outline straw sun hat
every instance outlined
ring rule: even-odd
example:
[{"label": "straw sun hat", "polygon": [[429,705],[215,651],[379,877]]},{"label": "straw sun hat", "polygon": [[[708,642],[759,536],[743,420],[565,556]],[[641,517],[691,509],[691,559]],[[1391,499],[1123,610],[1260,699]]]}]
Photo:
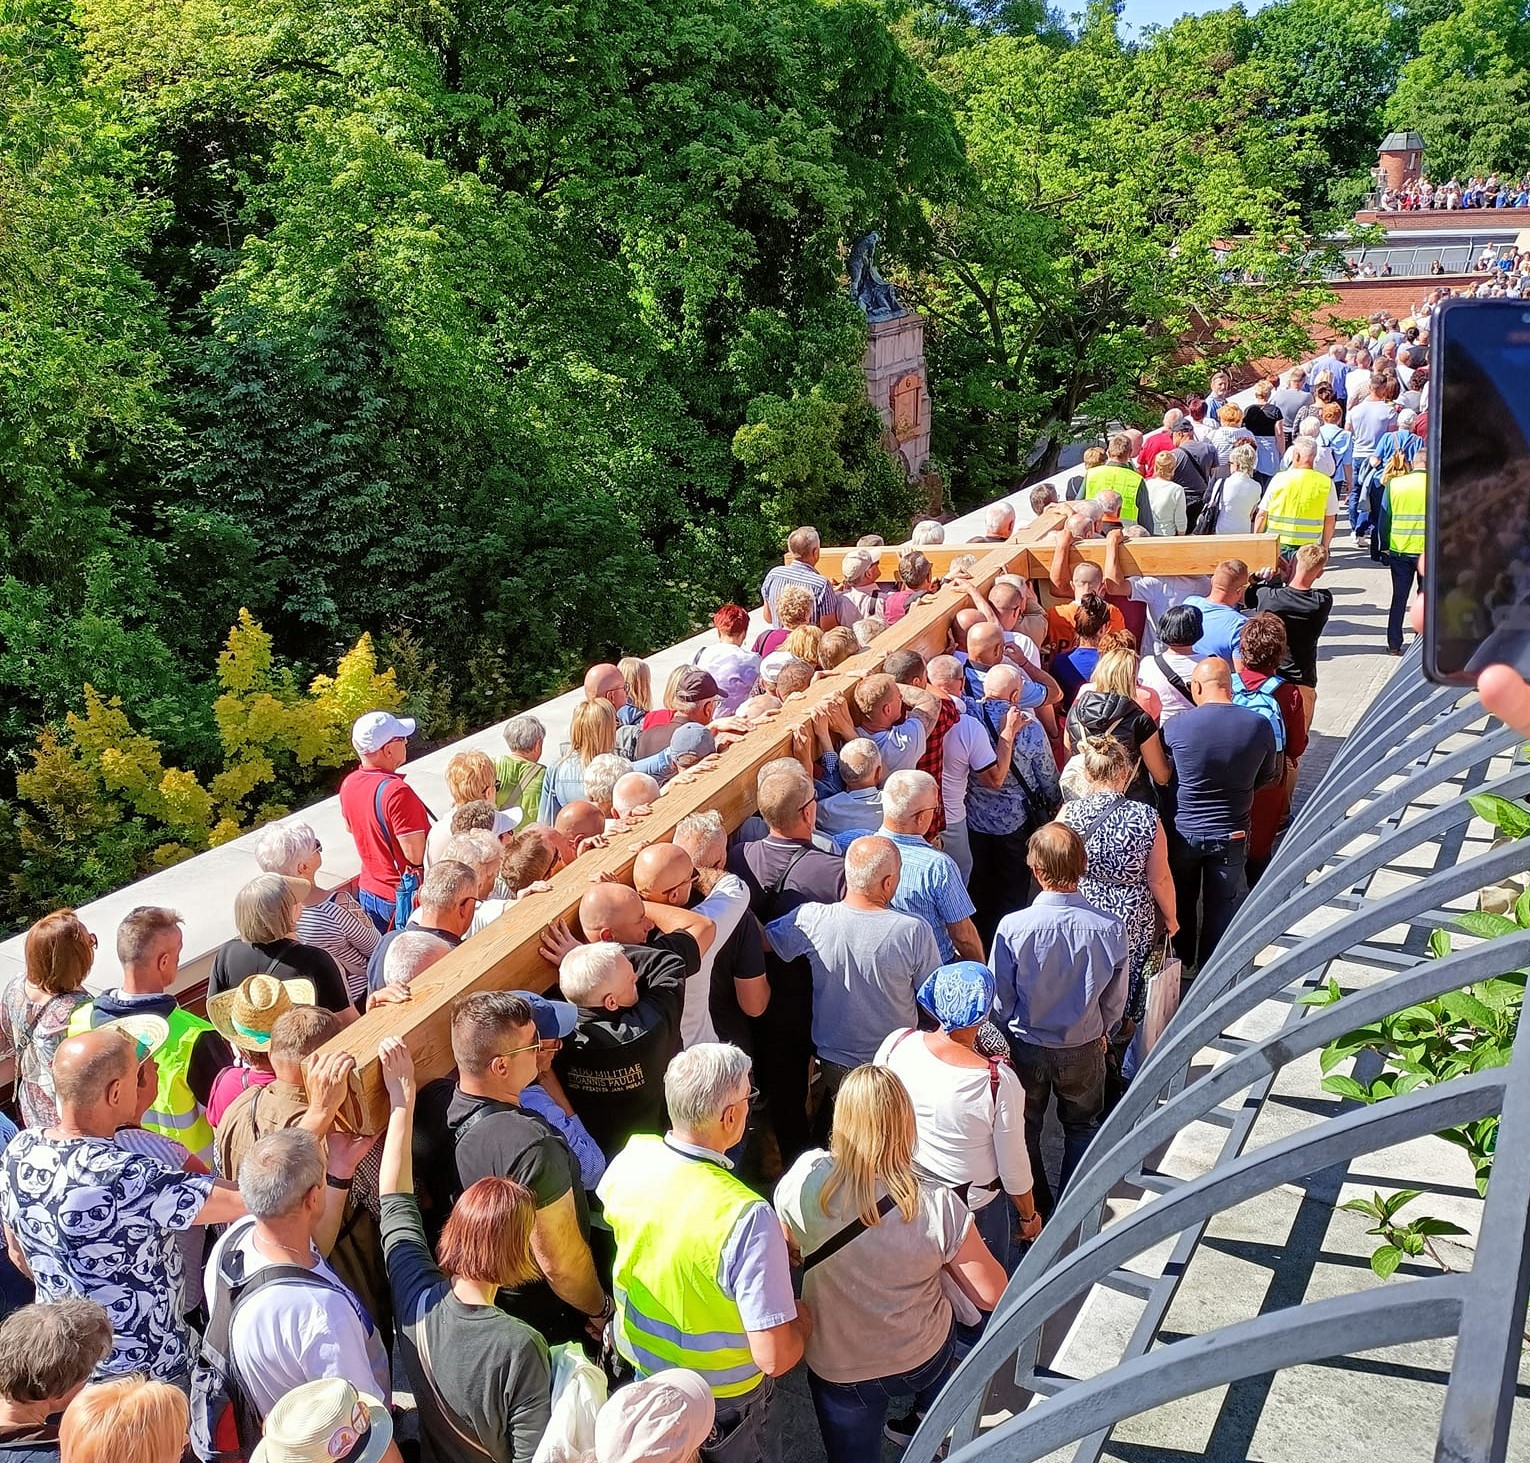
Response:
[{"label": "straw sun hat", "polygon": [[272,1030],[277,1020],[294,1006],[315,1004],[315,988],[312,981],[304,979],[281,980],[265,973],[247,977],[235,989],[210,995],[207,999],[207,1018],[221,1034],[240,1050],[262,1052],[268,1049]]},{"label": "straw sun hat", "polygon": [[379,1400],[360,1393],[343,1378],[327,1378],[303,1384],[284,1395],[267,1414],[263,1438],[251,1454],[251,1463],[378,1463],[393,1438],[393,1424],[388,1408]]}]

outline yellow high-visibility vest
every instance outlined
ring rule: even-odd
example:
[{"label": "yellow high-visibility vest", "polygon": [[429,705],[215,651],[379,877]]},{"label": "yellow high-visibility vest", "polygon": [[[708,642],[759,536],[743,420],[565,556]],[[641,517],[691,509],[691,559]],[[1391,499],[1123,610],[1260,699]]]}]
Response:
[{"label": "yellow high-visibility vest", "polygon": [[1084,499],[1095,499],[1104,491],[1113,490],[1119,493],[1122,499],[1121,519],[1123,523],[1136,522],[1138,517],[1137,496],[1144,483],[1142,477],[1132,468],[1119,464],[1108,463],[1088,469],[1085,478]]},{"label": "yellow high-visibility vest", "polygon": [[1427,476],[1424,471],[1414,471],[1393,477],[1387,486],[1390,509],[1390,528],[1388,548],[1393,552],[1414,555],[1422,554],[1425,547]]},{"label": "yellow high-visibility vest", "polygon": [[1277,534],[1282,547],[1321,542],[1330,495],[1333,491],[1333,480],[1319,470],[1291,468],[1275,474],[1270,484],[1266,529]]}]

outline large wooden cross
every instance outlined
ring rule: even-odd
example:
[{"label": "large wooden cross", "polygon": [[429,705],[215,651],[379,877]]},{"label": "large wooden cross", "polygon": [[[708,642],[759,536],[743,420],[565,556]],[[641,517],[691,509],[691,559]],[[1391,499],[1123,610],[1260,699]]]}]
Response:
[{"label": "large wooden cross", "polygon": [[[715,770],[670,784],[650,815],[629,833],[613,835],[607,848],[588,852],[553,878],[549,892],[528,896],[412,982],[412,1000],[371,1011],[345,1029],[326,1049],[351,1052],[358,1067],[345,1117],[357,1131],[376,1132],[386,1123],[387,1101],[376,1053],[381,1039],[392,1034],[407,1041],[422,1083],[454,1070],[449,1033],[451,1004],[461,995],[487,989],[546,990],[557,974],[538,952],[545,926],[557,919],[574,920],[582,894],[604,874],[630,884],[634,859],[643,846],[668,840],[680,818],[697,811],[717,810],[731,832],[753,813],[757,772],[768,761],[792,753],[792,734],[819,707],[876,670],[890,652],[910,647],[929,657],[945,652],[949,622],[969,602],[965,594],[949,585],[925,599],[877,638],[872,646],[825,675],[770,720],[722,752]],[[1274,567],[1278,544],[1274,535],[1133,540],[1122,554],[1123,573],[1207,574],[1223,559],[1240,558],[1252,569]],[[1051,551],[1040,543],[1055,521],[1045,517],[1002,544],[944,545],[923,550],[939,568],[963,552],[980,555],[971,578],[985,593],[1004,572],[1044,578],[1050,573]],[[1076,546],[1072,558],[1101,562],[1103,544],[1087,541]],[[825,549],[818,567],[832,577],[846,550]],[[884,554],[885,565],[896,567],[896,549]]]}]

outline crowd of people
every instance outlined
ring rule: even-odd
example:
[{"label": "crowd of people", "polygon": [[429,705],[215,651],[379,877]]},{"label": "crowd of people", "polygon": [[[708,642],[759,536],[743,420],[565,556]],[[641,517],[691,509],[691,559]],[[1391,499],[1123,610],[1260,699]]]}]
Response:
[{"label": "crowd of people", "polygon": [[[445,770],[451,808],[430,811],[405,773],[414,722],[380,710],[359,717],[339,802],[362,868],[355,895],[324,890],[321,841],[299,817],[263,830],[256,874],[234,897],[236,935],[213,958],[204,1018],[176,1000],[182,921],[170,908],[134,908],[114,931],[120,983],[89,993],[98,938],[71,909],[46,915],[27,934],[24,973],[0,995],[0,1040],[14,1052],[21,1127],[0,1152],[0,1211],[11,1270],[0,1340],[0,1458],[171,1463],[188,1443],[204,1461],[529,1460],[556,1418],[560,1347],[598,1358],[611,1387],[584,1453],[602,1463],[750,1463],[779,1455],[776,1382],[802,1362],[831,1463],[872,1463],[885,1435],[902,1442],[985,1320],[1140,1058],[1148,985],[1173,953],[1189,978],[1211,958],[1286,823],[1316,703],[1320,641],[1333,601],[1321,580],[1341,497],[1365,500],[1370,542],[1410,544],[1413,499],[1395,491],[1422,429],[1397,403],[1427,381],[1427,330],[1385,322],[1236,404],[1224,374],[1148,432],[1122,430],[1088,454],[1076,481],[991,506],[979,542],[1008,541],[1022,519],[1048,573],[979,585],[965,562],[934,572],[940,524],[920,525],[885,578],[882,541],[870,535],[826,575],[816,531],[800,527],[760,587],[762,634],[738,604],[714,616],[716,639],[655,689],[642,660],[591,666],[563,748],[531,714],[505,723],[505,756],[459,752]],[[430,967],[617,832],[640,829],[664,798],[943,588],[958,601],[941,654],[899,648],[792,720],[790,752],[758,769],[754,816],[732,831],[716,812],[691,813],[637,855],[630,884],[590,881],[570,922],[548,919],[540,942],[552,991],[470,993],[451,1007],[451,1073],[420,1084],[404,1042],[380,1043],[390,1117],[375,1142],[347,1124],[356,1061],[332,1040],[370,1008],[407,1002]],[[1230,555],[1205,576],[1130,574],[1122,548],[1143,535],[1249,531],[1280,534],[1281,568],[1258,576]],[[1065,1139],[1052,1168],[1041,1135],[1053,1107]],[[412,1396],[411,1427],[395,1432],[395,1394]],[[1102,564],[1072,553],[1093,538]]]},{"label": "crowd of people", "polygon": [[1491,171],[1488,175],[1471,175],[1464,184],[1454,175],[1445,183],[1435,184],[1424,176],[1395,188],[1384,188],[1377,199],[1382,212],[1511,208],[1530,208],[1530,174],[1517,178]]}]

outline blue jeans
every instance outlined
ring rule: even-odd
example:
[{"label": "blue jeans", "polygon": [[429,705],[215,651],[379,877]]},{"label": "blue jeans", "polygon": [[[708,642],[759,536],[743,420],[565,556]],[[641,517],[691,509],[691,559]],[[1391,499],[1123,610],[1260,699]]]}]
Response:
[{"label": "blue jeans", "polygon": [[953,1368],[955,1357],[955,1335],[954,1328],[934,1356],[913,1371],[857,1383],[830,1383],[809,1372],[809,1387],[830,1463],[880,1463],[882,1452],[882,1429],[891,1403],[912,1394],[921,1414],[929,1407]]},{"label": "blue jeans", "polygon": [[1352,530],[1358,536],[1363,537],[1369,534],[1374,526],[1375,514],[1372,500],[1373,490],[1379,487],[1380,469],[1370,462],[1357,460],[1355,464],[1355,487],[1349,498],[1349,516]]},{"label": "blue jeans", "polygon": [[394,899],[375,895],[367,891],[358,889],[357,894],[358,903],[380,932],[385,933],[391,929],[395,917],[396,903]]},{"label": "blue jeans", "polygon": [[1168,854],[1175,888],[1180,929],[1174,937],[1174,950],[1185,964],[1199,970],[1205,966],[1248,893],[1246,870],[1247,837],[1227,838],[1185,838],[1171,832],[1168,841]]},{"label": "blue jeans", "polygon": [[1418,580],[1418,556],[1389,550],[1388,558],[1392,582],[1392,595],[1388,618],[1387,635],[1388,649],[1402,650],[1405,618],[1409,601]]}]

